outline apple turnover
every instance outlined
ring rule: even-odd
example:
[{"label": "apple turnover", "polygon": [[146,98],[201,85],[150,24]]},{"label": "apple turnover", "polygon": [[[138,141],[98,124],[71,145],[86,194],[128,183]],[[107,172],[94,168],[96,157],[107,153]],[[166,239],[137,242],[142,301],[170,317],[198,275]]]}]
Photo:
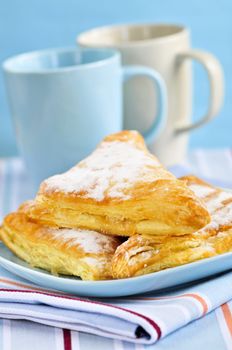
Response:
[{"label": "apple turnover", "polygon": [[7,247],[19,257],[26,261],[32,266],[42,268],[49,271],[55,275],[60,274],[78,276],[85,280],[99,280],[112,278],[111,271],[111,261],[117,246],[121,243],[119,239],[111,236],[107,236],[97,232],[78,229],[62,229],[47,227],[37,223],[31,222],[25,214],[19,212],[15,212],[6,216],[0,231],[1,239]]},{"label": "apple turnover", "polygon": [[177,179],[161,165],[157,158],[148,151],[141,135],[134,131],[123,131],[106,137],[91,155],[65,173],[53,176],[44,181],[41,185],[35,201],[26,203],[21,207],[21,211],[27,214],[32,220],[51,226],[71,228],[80,228],[97,231],[110,235],[131,236],[136,234],[157,235],[182,235],[191,233],[205,226],[210,220],[209,214],[204,204],[184,182]]},{"label": "apple turnover", "polygon": [[171,236],[173,237],[134,235],[117,248],[112,261],[112,273],[115,278],[123,278],[141,275],[193,262],[197,260],[232,251],[232,193],[216,188],[193,176],[189,176],[182,179],[196,195],[204,201],[211,215],[211,222],[203,228],[192,234],[187,234],[180,237]]}]

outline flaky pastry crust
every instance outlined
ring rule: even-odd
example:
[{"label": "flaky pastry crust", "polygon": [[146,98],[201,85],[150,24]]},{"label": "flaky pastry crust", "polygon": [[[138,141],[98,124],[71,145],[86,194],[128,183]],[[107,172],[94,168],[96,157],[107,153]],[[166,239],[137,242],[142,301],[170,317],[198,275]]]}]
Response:
[{"label": "flaky pastry crust", "polygon": [[204,205],[187,186],[184,182],[178,180],[162,166],[156,157],[149,153],[141,135],[134,131],[124,131],[106,137],[94,152],[88,157],[64,174],[54,176],[44,181],[41,185],[35,201],[26,203],[21,207],[21,211],[25,213],[35,221],[52,226],[74,228],[78,227],[93,230],[111,235],[131,236],[135,234],[160,235],[181,235],[191,233],[205,226],[210,220],[209,213]]},{"label": "flaky pastry crust", "polygon": [[112,278],[110,266],[113,254],[117,247],[121,243],[118,238],[107,236],[97,232],[83,230],[57,229],[47,227],[30,221],[26,215],[19,212],[15,212],[6,216],[0,231],[1,238],[5,245],[18,256],[29,263],[31,266],[42,268],[49,271],[55,275],[60,274],[78,276],[85,280],[99,280]]},{"label": "flaky pastry crust", "polygon": [[169,237],[159,236],[153,237],[149,236],[137,235],[131,237],[125,242],[117,248],[112,261],[112,273],[115,278],[123,278],[141,275],[185,264],[227,252],[232,251],[232,193],[227,191],[220,190],[193,176],[181,178],[205,203],[211,215],[211,222],[203,228],[192,234],[184,235],[180,237]]}]

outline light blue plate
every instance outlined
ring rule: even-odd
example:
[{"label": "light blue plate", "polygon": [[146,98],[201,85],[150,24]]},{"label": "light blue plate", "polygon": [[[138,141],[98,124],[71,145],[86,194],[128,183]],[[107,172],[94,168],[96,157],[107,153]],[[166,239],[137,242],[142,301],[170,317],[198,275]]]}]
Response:
[{"label": "light blue plate", "polygon": [[227,270],[232,269],[232,253],[228,253],[181,266],[142,276],[119,280],[99,281],[83,281],[77,278],[65,277],[56,277],[45,271],[40,269],[30,267],[27,263],[17,257],[0,242],[0,265],[9,271],[17,275],[44,287],[84,296],[107,297],[116,297],[136,294],[168,288],[214,275]]}]

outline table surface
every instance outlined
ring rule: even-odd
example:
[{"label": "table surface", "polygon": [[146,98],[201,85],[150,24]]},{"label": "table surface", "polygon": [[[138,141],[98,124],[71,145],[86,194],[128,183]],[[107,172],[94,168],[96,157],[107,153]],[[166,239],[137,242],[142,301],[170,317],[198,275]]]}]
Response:
[{"label": "table surface", "polygon": [[[230,331],[224,322],[222,310],[218,309],[198,321],[194,322],[151,346],[136,345],[129,343],[116,340],[107,339],[102,337],[50,327],[21,320],[16,321],[4,319],[0,320],[0,349],[7,350],[42,350],[62,350],[60,349],[69,350],[106,350],[113,349],[117,350],[130,349],[140,350],[145,349],[157,349],[162,350],[167,349],[190,350],[203,349],[203,347],[207,349],[224,350],[232,349],[232,324]],[[1,218],[10,211],[15,210],[22,201],[31,197],[31,192],[29,182],[21,160],[17,158],[12,158],[8,159],[0,159],[0,214]],[[189,172],[199,174],[204,177],[222,181],[230,183],[232,179],[232,153],[230,149],[212,150],[203,150],[199,149],[190,153],[188,159],[182,164]]]}]

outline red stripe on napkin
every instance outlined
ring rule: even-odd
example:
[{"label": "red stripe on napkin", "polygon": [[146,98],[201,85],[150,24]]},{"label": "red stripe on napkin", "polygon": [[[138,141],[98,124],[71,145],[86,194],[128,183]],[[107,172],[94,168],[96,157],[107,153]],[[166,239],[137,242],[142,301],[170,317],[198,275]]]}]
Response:
[{"label": "red stripe on napkin", "polygon": [[119,307],[118,307],[111,305],[106,305],[108,306],[115,307],[115,308],[123,310],[140,317],[144,319],[153,326],[154,330],[155,329],[157,333],[157,339],[161,339],[160,338],[162,334],[161,329],[158,325],[157,323],[156,323],[151,319],[147,317],[142,314],[126,309]]},{"label": "red stripe on napkin", "polygon": [[72,350],[71,335],[71,334],[70,330],[66,329],[63,329],[63,336],[64,346],[64,350]]},{"label": "red stripe on napkin", "polygon": [[133,314],[143,319],[149,323],[155,330],[157,334],[157,339],[161,339],[160,338],[162,334],[161,329],[158,324],[148,317],[141,314],[128,309],[109,304],[104,304],[100,302],[90,300],[80,299],[82,298],[73,297],[65,295],[58,295],[46,292],[39,291],[23,290],[16,290],[1,288],[0,291],[3,291],[11,293],[20,293],[37,294],[49,296],[56,298],[58,298],[70,300],[76,300],[85,303],[99,305],[104,305],[105,307],[118,309],[128,313]]}]

